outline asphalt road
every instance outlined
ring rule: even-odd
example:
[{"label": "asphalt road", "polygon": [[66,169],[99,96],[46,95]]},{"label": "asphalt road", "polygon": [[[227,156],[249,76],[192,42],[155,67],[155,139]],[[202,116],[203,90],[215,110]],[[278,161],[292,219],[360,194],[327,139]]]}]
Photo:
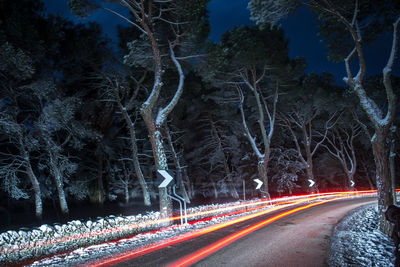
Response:
[{"label": "asphalt road", "polygon": [[[349,211],[363,205],[375,202],[375,199],[367,198],[336,201],[327,203],[309,208],[280,219],[239,239],[207,257],[194,264],[194,266],[283,266],[287,267],[294,266],[325,266],[329,248],[329,240],[335,226]],[[117,265],[118,266],[164,266],[172,263],[185,256],[195,252],[238,231],[277,214],[277,212],[218,230],[196,238],[167,247]]]}]

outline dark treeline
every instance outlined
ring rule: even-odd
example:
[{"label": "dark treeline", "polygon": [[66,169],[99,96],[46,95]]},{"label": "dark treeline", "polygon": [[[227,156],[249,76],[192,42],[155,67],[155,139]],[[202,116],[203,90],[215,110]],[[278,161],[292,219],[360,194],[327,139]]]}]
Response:
[{"label": "dark treeline", "polygon": [[[131,16],[125,19],[127,27],[119,27],[119,49],[102,35],[100,24],[75,24],[62,17],[46,14],[42,2],[35,0],[0,1],[0,211],[6,228],[17,222],[15,215],[21,208],[25,214],[35,215],[37,223],[58,213],[57,221],[68,218],[71,210],[86,207],[99,207],[115,202],[141,202],[142,209],[159,203],[163,216],[169,216],[172,206],[166,195],[168,189],[159,189],[156,171],[160,169],[174,170],[176,191],[189,202],[220,198],[234,199],[254,197],[272,197],[297,193],[370,189],[376,188],[374,156],[370,140],[374,134],[374,125],[360,106],[358,98],[350,86],[339,86],[330,73],[305,73],[306,59],[288,57],[288,42],[282,29],[275,27],[237,27],[223,35],[219,44],[207,39],[210,27],[206,9],[209,0],[136,1],[139,5],[130,7]],[[400,117],[398,108],[387,139],[390,152],[388,164],[394,187],[399,173],[399,134],[398,127]],[[363,87],[381,111],[386,112],[388,107],[382,74],[363,78]],[[70,0],[69,5],[75,15],[85,17],[101,7],[88,1]],[[394,93],[399,94],[400,78],[391,77]],[[254,178],[264,180],[262,190],[256,192]],[[321,31],[332,31],[325,23]]]}]

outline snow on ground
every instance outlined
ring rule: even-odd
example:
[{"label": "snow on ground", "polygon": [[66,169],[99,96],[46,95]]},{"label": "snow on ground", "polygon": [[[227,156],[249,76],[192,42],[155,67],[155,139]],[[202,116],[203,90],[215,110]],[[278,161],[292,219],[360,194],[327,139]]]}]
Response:
[{"label": "snow on ground", "polygon": [[[73,266],[94,261],[97,259],[110,256],[110,255],[117,254],[137,248],[165,240],[172,237],[219,223],[246,215],[252,213],[271,208],[273,206],[267,206],[264,208],[235,215],[217,217],[207,221],[201,221],[191,224],[175,225],[161,229],[162,230],[139,234],[129,238],[120,239],[120,240],[102,244],[94,245],[78,249],[51,257],[36,261],[28,266]],[[194,209],[196,210],[210,210],[210,204],[206,206],[201,206]],[[235,203],[226,203],[228,204],[211,205],[214,207],[228,207]],[[240,202],[234,202],[237,204]]]},{"label": "snow on ground", "polygon": [[395,249],[395,245],[392,239],[378,231],[378,219],[377,204],[372,204],[360,208],[352,212],[347,216],[336,226],[331,239],[331,254],[328,261],[329,266],[336,267],[359,266],[380,266],[385,267],[394,266],[395,257],[394,253]]}]

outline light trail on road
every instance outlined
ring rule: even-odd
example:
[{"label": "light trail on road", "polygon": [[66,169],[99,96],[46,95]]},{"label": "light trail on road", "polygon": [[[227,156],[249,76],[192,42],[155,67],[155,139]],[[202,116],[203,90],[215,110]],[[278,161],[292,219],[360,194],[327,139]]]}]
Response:
[{"label": "light trail on road", "polygon": [[111,266],[125,261],[130,260],[157,250],[203,235],[232,225],[276,211],[293,206],[306,202],[319,199],[316,197],[306,197],[304,198],[295,200],[292,202],[274,207],[258,212],[220,223],[203,228],[176,236],[157,243],[152,244],[142,247],[117,255],[105,259],[101,259],[100,261],[88,264],[80,265],[83,266]]},{"label": "light trail on road", "polygon": [[290,211],[283,212],[277,215],[255,224],[242,230],[228,236],[212,244],[178,260],[166,266],[170,267],[182,267],[189,266],[214,253],[226,246],[243,237],[271,223],[296,212],[329,202],[342,199],[346,199],[349,197],[345,196],[326,200],[310,204],[289,210]]},{"label": "light trail on road", "polygon": [[[152,244],[142,247],[107,258],[82,266],[110,266],[133,259],[175,244],[224,228],[232,225],[241,222],[267,214],[307,202],[318,200],[319,202],[307,205],[290,211],[286,213],[282,213],[268,220],[267,224],[261,224],[260,227],[293,213],[313,206],[336,200],[349,198],[355,195],[371,196],[376,194],[376,191],[366,190],[368,191],[334,192],[315,194],[311,194],[271,200],[276,203],[274,205],[280,205],[262,211],[247,215],[231,220],[190,232],[164,240],[164,241]],[[249,211],[249,209],[233,212],[232,214]],[[284,200],[290,199],[292,201],[282,202],[278,202],[278,200]],[[330,198],[326,200],[321,200],[321,198]],[[246,207],[249,205],[239,205],[242,207]],[[270,202],[268,199],[266,202]],[[220,243],[217,247],[221,245]],[[195,257],[198,257],[201,253],[200,254]],[[235,239],[230,242],[233,242]]]},{"label": "light trail on road", "polygon": [[[262,199],[258,201],[244,201],[227,206],[217,208],[209,207],[206,211],[188,213],[189,224],[196,224],[194,223],[209,221],[216,218],[234,216],[239,216],[243,213],[254,212],[250,214],[232,220],[210,226],[170,238],[164,240],[160,242],[140,247],[130,251],[119,254],[111,258],[105,258],[110,264],[106,264],[103,260],[95,261],[95,266],[107,266],[138,257],[174,244],[182,242],[234,224],[266,214],[296,205],[307,202],[330,198],[340,195],[349,197],[358,196],[369,196],[376,195],[376,190],[368,190],[364,191],[332,192],[313,194],[307,194],[271,199]],[[108,235],[117,232],[128,231],[134,229],[142,229],[150,227],[155,227],[151,230],[143,231],[139,234],[148,234],[160,232],[165,230],[170,231],[176,226],[162,228],[157,226],[168,222],[179,221],[182,216],[176,216],[163,219],[144,221],[136,223],[89,232],[69,235],[70,236],[59,237],[43,240],[39,240],[34,243],[24,245],[7,247],[0,248],[0,253],[14,253],[20,251],[32,249],[70,242],[77,240],[88,239],[103,235]],[[128,235],[104,243],[112,244],[118,242],[122,239],[133,238],[138,234]],[[52,255],[62,255],[68,250],[66,249]],[[88,243],[90,244],[99,244],[99,242]],[[256,211],[260,209],[266,209],[268,210]],[[89,264],[83,266],[93,266]]]},{"label": "light trail on road", "polygon": [[[224,216],[243,213],[251,210],[265,208],[265,205],[269,205],[273,206],[282,204],[293,201],[300,200],[310,201],[311,198],[327,197],[337,195],[352,195],[376,193],[376,190],[366,190],[367,191],[332,192],[316,194],[308,194],[277,198],[269,200],[264,199],[257,201],[249,201],[228,206],[199,212],[189,213],[186,218],[193,221],[189,223],[195,223],[199,221],[205,221]],[[84,233],[74,234],[67,236],[39,241],[38,241],[33,244],[28,244],[17,247],[11,247],[4,251],[0,247],[0,253],[11,253],[24,250],[33,249],[40,247],[64,243],[87,238],[94,238],[97,236],[113,234],[113,233],[127,231],[137,228],[138,229],[148,227],[153,227],[181,220],[181,216],[175,216],[173,217],[153,220],[116,227]],[[163,230],[163,228],[159,228],[148,232],[155,232]],[[196,217],[205,217],[200,220],[194,220]],[[130,238],[128,236],[123,238]],[[136,234],[130,235],[135,236]]]}]

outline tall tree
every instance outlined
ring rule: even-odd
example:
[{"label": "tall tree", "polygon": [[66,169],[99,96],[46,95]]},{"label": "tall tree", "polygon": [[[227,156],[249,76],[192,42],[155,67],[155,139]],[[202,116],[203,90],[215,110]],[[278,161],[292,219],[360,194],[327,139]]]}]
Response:
[{"label": "tall tree", "polygon": [[[135,116],[135,112],[132,112],[137,101],[136,97],[142,86],[142,83],[146,77],[147,72],[144,72],[142,77],[136,83],[135,88],[131,88],[123,78],[118,75],[116,75],[101,73],[104,80],[104,85],[107,95],[113,99],[118,107],[119,111],[122,116],[129,133],[130,146],[132,155],[131,159],[133,163],[136,176],[138,179],[142,191],[144,203],[147,207],[151,205],[150,194],[148,185],[145,179],[140,165],[139,158],[135,125],[135,119],[132,119],[130,113]],[[122,184],[127,185],[127,181]],[[125,165],[123,170],[126,170]]]},{"label": "tall tree", "polygon": [[360,126],[356,125],[354,121],[347,127],[344,125],[337,126],[330,130],[328,134],[326,139],[328,144],[323,146],[328,150],[328,152],[338,160],[342,166],[347,178],[347,182],[345,186],[346,190],[354,190],[354,184],[355,186],[354,178],[357,168],[357,157],[356,157],[354,140],[360,133]]},{"label": "tall tree", "polygon": [[[184,73],[180,62],[176,55],[176,51],[184,55],[185,50],[181,43],[186,40],[193,40],[199,31],[198,25],[205,17],[207,0],[199,1],[185,1],[181,0],[169,1],[147,1],[143,0],[129,1],[122,0],[116,1],[129,10],[134,20],[129,19],[110,9],[100,6],[89,0],[70,0],[68,3],[74,13],[84,17],[97,8],[102,8],[115,14],[122,18],[142,33],[141,39],[133,41],[130,46],[130,52],[124,61],[129,65],[137,65],[150,69],[153,73],[152,88],[147,97],[141,106],[141,114],[146,125],[152,147],[156,170],[164,170],[168,168],[161,130],[167,118],[178,102],[183,90],[184,82]],[[172,64],[178,81],[175,85],[173,96],[168,102],[160,97],[161,91],[165,87],[163,77],[165,64]],[[159,188],[161,217],[171,217],[172,202],[168,197],[167,188]],[[147,56],[150,49],[151,62]],[[144,49],[139,55],[139,49]],[[168,57],[162,55],[167,53]]]},{"label": "tall tree", "polygon": [[281,108],[280,119],[282,126],[289,132],[296,149],[298,153],[298,157],[302,163],[307,175],[307,179],[306,184],[311,185],[311,191],[318,191],[318,184],[314,172],[314,165],[313,160],[324,141],[330,128],[335,124],[336,109],[340,107],[335,100],[335,91],[336,87],[333,83],[333,76],[329,74],[325,73],[318,75],[311,73],[303,79],[301,87],[296,88],[286,95],[282,97],[287,104]]},{"label": "tall tree", "polygon": [[[258,161],[258,173],[264,184],[264,191],[269,197],[268,178],[267,172],[271,149],[271,141],[275,128],[275,120],[279,89],[281,85],[288,86],[301,68],[297,61],[288,59],[287,41],[284,37],[282,29],[276,28],[265,28],[261,30],[256,27],[251,28],[243,26],[235,28],[231,31],[224,33],[220,44],[211,45],[210,59],[208,63],[211,67],[205,69],[209,72],[205,78],[221,79],[220,83],[231,91],[233,86],[237,90],[242,123],[245,135]],[[251,115],[245,113],[245,104],[251,107]],[[257,144],[257,137],[261,140],[261,144]]]},{"label": "tall tree", "polygon": [[[318,13],[321,21],[320,26],[321,33],[329,48],[331,58],[344,61],[347,75],[343,80],[359,98],[361,107],[367,115],[374,128],[374,134],[371,140],[376,168],[376,178],[378,189],[378,202],[381,219],[384,220],[383,212],[386,207],[394,203],[389,167],[389,154],[390,148],[387,141],[390,129],[393,123],[396,111],[397,98],[393,90],[391,75],[398,49],[398,38],[400,23],[400,5],[398,1],[378,1],[356,0],[352,1],[334,0],[317,0],[313,1],[283,0],[276,1],[268,0],[252,0],[249,4],[252,19],[259,25],[277,22],[301,5],[308,6]],[[383,76],[382,82],[387,96],[386,109],[382,109],[367,93],[365,86],[365,80],[367,65],[364,50],[365,43],[374,39],[390,27],[392,31],[392,43],[386,65],[382,70]],[[358,71],[354,77],[351,62],[358,64]]]}]

